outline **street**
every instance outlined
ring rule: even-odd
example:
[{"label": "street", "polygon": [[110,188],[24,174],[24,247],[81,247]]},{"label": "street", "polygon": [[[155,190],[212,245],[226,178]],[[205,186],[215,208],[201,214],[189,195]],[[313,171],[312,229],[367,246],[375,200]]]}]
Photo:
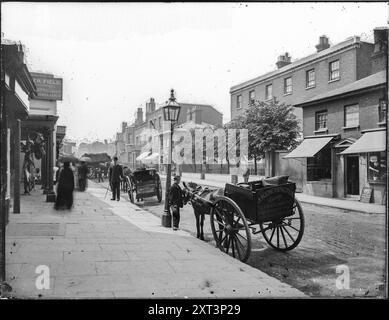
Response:
[{"label": "street", "polygon": [[[343,296],[347,297],[360,296],[378,297],[383,295],[384,286],[385,248],[385,214],[365,214],[307,204],[302,204],[305,217],[305,232],[302,240],[298,247],[286,253],[278,252],[268,246],[260,234],[252,235],[253,244],[251,255],[246,263],[298,289],[311,296]],[[195,217],[191,205],[185,205],[181,212],[180,228],[191,233],[195,238],[196,234]],[[164,207],[164,202],[158,203],[157,199],[153,197],[137,203],[139,207],[161,217]],[[337,266],[344,266],[349,267],[350,279],[349,289],[337,289],[336,280],[340,275],[337,271]],[[205,241],[211,245],[215,245],[210,227],[209,216],[206,216],[204,225]]]}]

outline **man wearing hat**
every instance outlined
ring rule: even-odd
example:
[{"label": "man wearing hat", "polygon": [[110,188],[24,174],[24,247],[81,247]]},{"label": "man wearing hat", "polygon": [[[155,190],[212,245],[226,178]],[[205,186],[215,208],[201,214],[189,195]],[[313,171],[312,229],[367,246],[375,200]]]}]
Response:
[{"label": "man wearing hat", "polygon": [[122,167],[118,164],[118,159],[116,156],[112,159],[114,160],[114,164],[109,170],[109,182],[111,187],[112,193],[112,199],[110,200],[115,200],[120,201],[120,183],[122,179],[123,181],[123,171]]},{"label": "man wearing hat", "polygon": [[169,191],[169,203],[173,218],[173,230],[178,230],[179,228],[180,214],[180,210],[183,206],[183,192],[179,185],[180,181],[180,176],[177,175],[173,177],[174,182]]}]

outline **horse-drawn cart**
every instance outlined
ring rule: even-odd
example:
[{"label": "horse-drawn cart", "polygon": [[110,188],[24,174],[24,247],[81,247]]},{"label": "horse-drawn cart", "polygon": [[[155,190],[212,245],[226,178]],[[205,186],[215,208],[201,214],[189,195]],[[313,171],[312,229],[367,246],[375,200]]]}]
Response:
[{"label": "horse-drawn cart", "polygon": [[[184,185],[195,211],[200,210],[210,215],[211,228],[217,247],[224,252],[246,262],[250,255],[252,243],[250,228],[253,234],[261,233],[268,244],[275,249],[281,251],[287,251],[296,247],[302,239],[304,228],[304,215],[301,207],[295,196],[295,184],[287,181],[287,176],[285,181],[273,178],[234,185],[227,183],[223,191],[199,187],[194,189]],[[253,226],[259,224],[259,229]]]},{"label": "horse-drawn cart", "polygon": [[137,202],[138,201],[143,199],[149,197],[157,196],[158,201],[161,202],[162,198],[162,186],[161,182],[160,177],[156,169],[150,168],[142,168],[134,171],[128,176],[126,176],[127,186],[127,192],[130,200],[133,204],[136,198]]}]

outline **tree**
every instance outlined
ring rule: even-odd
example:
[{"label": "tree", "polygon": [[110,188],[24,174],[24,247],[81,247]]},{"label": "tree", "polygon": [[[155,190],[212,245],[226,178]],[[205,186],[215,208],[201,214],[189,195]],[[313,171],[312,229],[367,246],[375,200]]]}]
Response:
[{"label": "tree", "polygon": [[256,155],[262,158],[265,156],[265,153],[277,150],[283,150],[296,147],[298,143],[297,140],[300,134],[300,129],[299,122],[293,111],[293,106],[278,102],[275,98],[269,102],[256,101],[245,111],[245,125],[249,132],[249,149],[252,155]]},{"label": "tree", "polygon": [[255,101],[250,105],[243,115],[232,121],[225,128],[242,128],[248,130],[248,154],[250,159],[254,159],[255,165],[255,171],[257,175],[256,161],[265,157],[266,152],[271,152],[277,150],[281,150],[293,148],[298,144],[297,139],[300,134],[299,122],[293,112],[293,107],[279,102],[275,99],[268,102]]}]

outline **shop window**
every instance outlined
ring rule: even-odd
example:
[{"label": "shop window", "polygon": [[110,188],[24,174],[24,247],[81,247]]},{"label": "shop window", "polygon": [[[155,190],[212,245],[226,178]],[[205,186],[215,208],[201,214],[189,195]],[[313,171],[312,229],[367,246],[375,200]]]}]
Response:
[{"label": "shop window", "polygon": [[380,99],[379,102],[379,111],[378,109],[379,115],[379,122],[386,122],[387,107],[387,103],[385,99]]},{"label": "shop window", "polygon": [[307,159],[307,181],[315,181],[326,180],[331,179],[331,148],[328,146],[324,148],[313,157]]},{"label": "shop window", "polygon": [[369,153],[368,156],[368,178],[370,182],[385,182],[386,180],[386,153],[384,152],[376,152],[374,153]]},{"label": "shop window", "polygon": [[344,111],[344,126],[347,127],[355,127],[359,125],[359,106],[360,105],[357,104],[353,105],[345,106]]},{"label": "shop window", "polygon": [[315,117],[315,130],[318,131],[316,130],[326,129],[327,127],[327,110],[322,111],[316,112]]}]

